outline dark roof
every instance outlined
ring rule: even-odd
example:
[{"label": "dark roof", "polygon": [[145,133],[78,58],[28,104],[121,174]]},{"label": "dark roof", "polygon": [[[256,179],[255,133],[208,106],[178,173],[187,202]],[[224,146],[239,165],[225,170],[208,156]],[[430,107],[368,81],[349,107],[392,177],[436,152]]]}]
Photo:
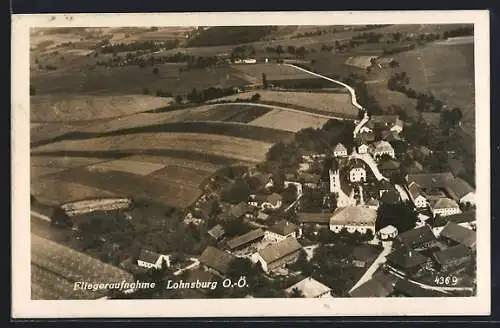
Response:
[{"label": "dark roof", "polygon": [[403,269],[409,269],[417,267],[427,262],[429,258],[415,251],[408,252],[403,250],[397,250],[390,253],[387,257],[387,262],[396,266]]},{"label": "dark roof", "polygon": [[251,208],[248,204],[244,202],[240,202],[240,203],[234,206],[229,210],[229,214],[234,217],[239,218],[246,214],[251,212]]},{"label": "dark roof", "polygon": [[395,204],[399,203],[401,199],[400,195],[397,191],[393,190],[390,190],[383,193],[381,199],[379,200],[383,203],[388,204]]},{"label": "dark roof", "polygon": [[389,159],[378,164],[378,166],[380,170],[398,170],[400,167],[400,163]]},{"label": "dark roof", "polygon": [[266,198],[268,202],[273,203],[273,204],[277,202],[282,200],[282,196],[277,193],[273,193],[271,194]]},{"label": "dark roof", "polygon": [[415,174],[420,173],[423,171],[423,167],[422,164],[415,160],[411,162],[406,168],[407,173],[411,174]]},{"label": "dark roof", "polygon": [[318,212],[318,213],[301,212],[297,214],[297,221],[300,223],[307,223],[320,224],[329,225],[330,219],[332,217],[332,213],[326,212],[327,213],[322,213]]},{"label": "dark roof", "polygon": [[142,249],[138,258],[138,260],[140,260],[149,263],[156,263],[161,254],[145,249]]},{"label": "dark roof", "polygon": [[411,248],[419,244],[436,240],[434,235],[431,229],[428,225],[424,225],[424,226],[406,231],[398,235],[397,238],[404,246]]},{"label": "dark roof", "polygon": [[303,247],[295,238],[286,238],[286,239],[262,249],[258,252],[262,259],[268,263],[274,262],[288,255],[298,251]]},{"label": "dark roof", "polygon": [[372,124],[379,125],[385,125],[390,126],[401,123],[400,122],[399,117],[396,115],[373,115],[370,117],[370,121],[374,123]]},{"label": "dark roof", "polygon": [[360,141],[365,143],[367,142],[371,142],[375,140],[375,134],[372,132],[360,132],[357,136],[357,137]]},{"label": "dark roof", "polygon": [[210,272],[199,268],[193,270],[189,270],[186,278],[184,279],[188,282],[196,282],[196,280],[203,281],[214,281],[216,280],[216,276]]},{"label": "dark roof", "polygon": [[456,178],[451,181],[450,181],[446,184],[445,189],[450,196],[451,197],[457,201],[458,201],[463,197],[468,194],[472,192],[474,192],[474,190],[467,182],[460,178]]},{"label": "dark roof", "polygon": [[331,161],[331,167],[330,165],[331,170],[335,171],[336,170],[339,168],[339,164],[336,158],[332,158]]},{"label": "dark roof", "polygon": [[358,159],[354,159],[349,162],[349,165],[350,169],[358,168],[362,168],[365,169],[365,166],[364,161]]},{"label": "dark roof", "polygon": [[428,173],[408,174],[407,179],[408,183],[413,181],[418,184],[422,188],[428,190],[438,188],[444,188],[448,183],[454,179],[453,173],[449,172],[445,172],[443,173]]},{"label": "dark roof", "polygon": [[461,259],[466,257],[470,257],[472,254],[468,247],[464,245],[460,244],[459,245],[453,246],[441,251],[435,252],[433,255],[435,259],[440,265],[444,265],[451,261],[458,259]]},{"label": "dark roof", "polygon": [[321,176],[318,174],[304,172],[300,174],[300,176],[306,184],[307,183],[318,183],[320,180]]},{"label": "dark roof", "polygon": [[475,210],[470,210],[468,211],[456,214],[445,216],[438,216],[434,222],[433,225],[435,227],[443,227],[449,222],[453,222],[457,224],[462,223],[474,222],[476,219],[476,214]]},{"label": "dark roof", "polygon": [[413,199],[417,198],[419,195],[423,195],[423,193],[419,185],[414,182],[413,182],[409,184],[408,189],[408,190],[410,194]]},{"label": "dark roof", "polygon": [[260,238],[264,237],[264,231],[260,228],[253,230],[246,233],[242,235],[235,237],[228,241],[227,242],[228,247],[232,250],[247,244],[251,242],[253,242]]},{"label": "dark roof", "polygon": [[199,259],[202,264],[207,266],[217,271],[222,274],[227,274],[229,267],[230,262],[236,257],[226,252],[212,246],[208,246],[201,255]]},{"label": "dark roof", "polygon": [[476,232],[470,229],[461,226],[453,222],[448,222],[444,227],[440,234],[440,236],[472,248],[476,243]]},{"label": "dark roof", "polygon": [[404,294],[409,297],[442,297],[449,296],[449,294],[443,293],[436,290],[425,289],[415,284],[404,279],[401,279],[396,282],[394,289]]},{"label": "dark roof", "polygon": [[272,232],[280,235],[285,236],[297,230],[298,227],[294,224],[286,220],[281,220],[281,221],[270,227],[268,230]]},{"label": "dark roof", "polygon": [[215,199],[211,199],[201,203],[197,208],[198,211],[206,218],[208,218],[210,212],[213,207],[213,205],[217,203],[217,200]]},{"label": "dark roof", "polygon": [[219,224],[216,225],[208,231],[208,234],[212,237],[216,239],[222,238],[224,236],[225,232],[224,228]]},{"label": "dark roof", "polygon": [[374,277],[358,287],[354,290],[349,293],[351,297],[386,297],[393,293],[394,288],[392,280],[386,275],[374,275]]}]

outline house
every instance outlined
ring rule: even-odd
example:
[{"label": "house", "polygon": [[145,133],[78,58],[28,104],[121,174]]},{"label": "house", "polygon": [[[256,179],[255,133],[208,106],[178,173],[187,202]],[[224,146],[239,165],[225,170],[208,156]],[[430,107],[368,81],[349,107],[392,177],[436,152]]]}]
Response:
[{"label": "house", "polygon": [[364,204],[370,208],[377,210],[380,206],[380,202],[377,199],[371,198]]},{"label": "house", "polygon": [[310,188],[314,188],[318,187],[321,177],[319,174],[310,173],[306,172],[302,172],[300,175],[300,176],[299,180],[304,183],[304,185]]},{"label": "house", "polygon": [[257,214],[256,219],[260,221],[264,221],[265,223],[269,217],[269,215],[261,211],[260,210]]},{"label": "house", "polygon": [[470,210],[457,214],[442,217],[440,216],[435,219],[432,225],[434,234],[437,236],[439,236],[444,227],[448,222],[452,222],[466,228],[470,229],[474,231],[476,226],[475,221],[476,223],[476,214],[475,210]]},{"label": "house", "polygon": [[297,214],[297,221],[299,224],[300,228],[311,228],[314,230],[318,230],[324,228],[329,228],[330,219],[332,214],[328,212],[322,213],[311,213],[301,212]]},{"label": "house", "polygon": [[452,199],[444,197],[442,197],[436,200],[431,200],[431,204],[430,204],[432,211],[433,215],[436,216],[438,215],[443,216],[451,215],[461,213],[461,211],[459,205]]},{"label": "house", "polygon": [[381,141],[377,141],[372,144],[371,151],[372,156],[377,160],[381,158],[383,155],[387,155],[392,158],[394,158],[395,154],[394,150],[392,146],[389,142],[382,140]]},{"label": "house", "polygon": [[338,234],[345,227],[350,234],[357,231],[363,234],[368,232],[369,229],[375,236],[375,224],[377,216],[377,211],[367,206],[349,206],[341,208],[337,208],[334,212],[330,220],[330,230]]},{"label": "house", "polygon": [[380,202],[386,204],[397,204],[401,202],[401,195],[395,190],[393,189],[382,193],[382,195],[380,199]]},{"label": "house", "polygon": [[354,164],[351,167],[349,171],[349,177],[351,182],[365,182],[366,180],[366,170],[362,161],[358,160],[356,160]]},{"label": "house", "polygon": [[423,192],[420,187],[416,183],[412,181],[408,186],[408,190],[410,197],[416,208],[420,209],[422,208],[426,208],[428,204],[427,200],[424,193]]},{"label": "house", "polygon": [[227,252],[221,250],[212,246],[208,246],[203,252],[199,258],[200,263],[205,266],[208,270],[212,270],[220,275],[224,276],[228,274],[229,270],[229,266],[232,260],[234,260],[236,257]]},{"label": "house", "polygon": [[451,172],[445,172],[441,173],[425,173],[411,174],[407,174],[406,179],[409,186],[414,181],[424,192],[428,194],[437,189],[443,189],[449,184],[447,183],[451,181],[455,178]]},{"label": "house", "polygon": [[476,245],[476,232],[472,230],[468,229],[453,222],[448,222],[442,230],[440,234],[440,240],[444,241],[447,245],[455,245],[460,244],[464,245],[470,249],[475,249]]},{"label": "house", "polygon": [[170,268],[170,256],[168,255],[160,254],[146,249],[142,249],[137,260],[137,266],[150,269],[151,268],[161,269],[165,265]]},{"label": "house", "polygon": [[233,238],[227,241],[228,249],[232,252],[246,248],[260,241],[264,238],[265,233],[261,228],[257,228],[248,232],[244,234]]},{"label": "house", "polygon": [[241,219],[245,217],[251,217],[252,215],[252,209],[248,204],[244,202],[240,202],[240,203],[236,205],[231,207],[228,211],[222,214],[221,216],[226,219]]},{"label": "house", "polygon": [[451,295],[434,289],[426,289],[415,284],[405,279],[400,279],[395,283],[394,288],[394,296],[413,297],[444,297]]},{"label": "house", "polygon": [[331,293],[331,289],[327,286],[319,282],[311,277],[309,277],[302,280],[297,283],[286,289],[286,293],[293,296],[294,290],[298,290],[302,295],[302,297],[307,298],[330,298],[332,297]]},{"label": "house", "polygon": [[363,129],[363,127],[362,127],[356,137],[358,142],[363,143],[367,143],[367,144],[372,142],[375,141],[375,134],[371,131],[365,131],[367,130],[362,131]]},{"label": "house", "polygon": [[396,172],[399,172],[400,167],[400,163],[396,161],[389,159],[381,162],[377,165],[382,174],[386,175],[390,175]]},{"label": "house", "polygon": [[407,154],[411,157],[409,158],[420,160],[428,158],[434,152],[427,147],[422,145],[422,146],[417,147],[413,148],[410,148],[407,150]]},{"label": "house", "polygon": [[338,143],[334,148],[333,153],[335,158],[336,157],[346,157],[348,154],[347,148],[341,143]]},{"label": "house", "polygon": [[456,177],[456,178],[446,183],[445,190],[452,199],[461,204],[467,204],[475,207],[475,191],[467,182],[460,178]]},{"label": "house", "polygon": [[361,154],[367,154],[369,152],[369,148],[368,144],[364,143],[365,142],[360,142],[362,143],[358,146],[357,150],[358,148],[358,153]]},{"label": "house", "polygon": [[275,224],[265,231],[265,239],[269,241],[278,242],[284,239],[289,238],[300,238],[299,230],[298,226],[286,220],[282,220]]},{"label": "house", "polygon": [[408,251],[410,250],[414,250],[416,251],[428,249],[433,247],[437,244],[437,240],[431,229],[430,225],[424,225],[424,226],[406,231],[398,235],[395,240],[394,245],[396,249],[400,248]]},{"label": "house", "polygon": [[471,262],[473,254],[469,248],[463,244],[459,244],[437,252],[433,253],[433,257],[437,265],[438,270],[448,272],[457,272],[461,268],[463,268],[466,264]]},{"label": "house", "polygon": [[261,204],[261,208],[264,210],[265,209],[270,209],[274,210],[279,209],[282,205],[282,197],[280,194],[276,193],[272,193],[266,197],[266,201]]},{"label": "house", "polygon": [[398,115],[372,115],[367,123],[362,128],[363,132],[372,132],[377,129],[377,130],[394,132],[399,134],[403,129],[403,121],[399,119]]},{"label": "house", "polygon": [[412,276],[416,275],[424,269],[432,267],[432,259],[414,250],[407,251],[402,249],[398,249],[390,253],[386,258],[386,263],[389,268],[404,276]]},{"label": "house", "polygon": [[216,241],[220,241],[225,235],[225,231],[223,227],[219,224],[218,224],[213,227],[207,232],[210,237],[211,237]]},{"label": "house", "polygon": [[387,274],[382,271],[374,273],[373,277],[353,290],[349,291],[349,297],[362,297],[366,298],[381,297],[387,297],[391,295],[394,290],[395,280],[392,275]]},{"label": "house", "polygon": [[274,271],[296,261],[303,246],[294,238],[286,238],[279,242],[266,247],[258,252],[256,257],[262,268],[267,274]]},{"label": "house", "polygon": [[423,166],[418,161],[414,160],[405,167],[405,172],[408,174],[414,174],[421,173],[423,170]]},{"label": "house", "polygon": [[398,233],[398,229],[392,225],[388,225],[378,231],[378,233],[380,240],[385,241],[391,240],[397,237]]}]

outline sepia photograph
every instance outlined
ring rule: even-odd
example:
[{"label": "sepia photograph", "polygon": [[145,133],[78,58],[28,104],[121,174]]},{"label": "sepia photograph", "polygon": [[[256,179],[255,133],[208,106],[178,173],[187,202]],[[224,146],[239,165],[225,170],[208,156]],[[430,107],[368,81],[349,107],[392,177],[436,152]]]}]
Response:
[{"label": "sepia photograph", "polygon": [[[27,15],[13,19],[15,62],[19,77],[13,77],[13,143],[17,145],[13,170],[15,187],[13,221],[13,292],[25,314],[64,316],[103,316],[158,315],[286,315],[489,314],[489,57],[488,12],[314,13],[243,13],[92,15]],[[75,308],[69,300],[89,301],[87,310]],[[34,310],[46,303],[51,311]]]}]

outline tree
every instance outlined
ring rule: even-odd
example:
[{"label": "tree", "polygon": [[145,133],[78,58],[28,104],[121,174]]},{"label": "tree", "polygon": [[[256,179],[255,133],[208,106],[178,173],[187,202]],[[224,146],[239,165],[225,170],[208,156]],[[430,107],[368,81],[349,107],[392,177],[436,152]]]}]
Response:
[{"label": "tree", "polygon": [[147,88],[143,88],[143,94],[145,95],[149,95],[150,93],[149,89]]},{"label": "tree", "polygon": [[295,185],[291,185],[285,189],[282,194],[282,198],[283,202],[287,203],[291,203],[295,201],[297,197],[297,189]]},{"label": "tree", "polygon": [[245,179],[240,178],[236,180],[232,186],[221,193],[221,197],[223,200],[233,204],[237,204],[243,201],[247,201],[250,194],[250,188],[247,183]]},{"label": "tree", "polygon": [[181,104],[183,99],[181,95],[176,95],[175,97],[175,101],[177,104]]},{"label": "tree", "polygon": [[295,298],[300,298],[304,297],[303,293],[302,292],[298,287],[294,287],[291,292],[290,295],[290,297]]},{"label": "tree", "polygon": [[51,224],[52,224],[56,226],[67,227],[71,227],[72,225],[72,221],[71,219],[66,212],[60,207],[55,207],[52,212],[51,219]]},{"label": "tree", "polygon": [[254,93],[256,94],[252,95],[251,100],[253,102],[257,102],[261,99],[261,95],[258,93]]},{"label": "tree", "polygon": [[276,52],[279,58],[280,57],[282,56],[280,55],[284,53],[284,50],[282,46],[280,45],[279,44],[276,48]]},{"label": "tree", "polygon": [[253,262],[247,258],[238,258],[238,257],[234,259],[229,263],[228,273],[228,277],[229,276],[233,278],[238,278],[244,275],[247,279],[247,282],[252,280],[255,275],[259,273]]},{"label": "tree", "polygon": [[262,87],[265,89],[269,88],[268,87],[268,82],[267,77],[265,73],[262,73]]}]

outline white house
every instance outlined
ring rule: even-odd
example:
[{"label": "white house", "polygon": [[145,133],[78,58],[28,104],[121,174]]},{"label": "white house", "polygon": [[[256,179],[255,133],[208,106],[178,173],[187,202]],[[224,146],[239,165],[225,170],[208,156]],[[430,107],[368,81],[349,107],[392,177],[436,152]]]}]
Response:
[{"label": "white house", "polygon": [[369,151],[369,146],[367,144],[363,143],[362,144],[358,146],[358,153],[361,154],[367,154]]},{"label": "white house", "polygon": [[332,297],[331,293],[331,289],[327,286],[319,282],[311,277],[308,277],[293,285],[286,290],[287,294],[293,295],[294,290],[299,290],[304,298],[330,298]]},{"label": "white house", "polygon": [[346,206],[348,207],[337,208],[334,212],[330,220],[330,230],[338,234],[345,227],[350,234],[357,231],[363,234],[370,230],[375,236],[375,226],[377,215],[377,210],[367,206]]},{"label": "white house", "polygon": [[389,225],[379,230],[378,234],[381,240],[384,241],[391,240],[395,238],[398,234],[398,229],[395,227],[391,225]]},{"label": "white house", "polygon": [[443,197],[436,200],[438,201],[433,201],[431,205],[433,215],[447,216],[461,213],[460,207],[459,206],[457,202],[449,198]]},{"label": "white house", "polygon": [[348,154],[347,149],[342,143],[338,143],[334,148],[333,153],[335,157],[346,157]]},{"label": "white house", "polygon": [[279,242],[275,243],[260,250],[251,257],[254,262],[259,262],[264,272],[268,273],[274,271],[283,267],[287,264],[292,263],[296,261],[303,246],[298,242],[296,238],[287,238]]},{"label": "white house", "polygon": [[161,269],[164,264],[168,267],[170,267],[170,256],[168,255],[160,254],[149,250],[143,249],[140,254],[137,260],[137,265],[140,267]]},{"label": "white house", "polygon": [[349,173],[349,177],[351,182],[365,182],[366,180],[366,171],[364,167],[360,162],[356,162],[356,164],[350,169]]},{"label": "white house", "polygon": [[458,202],[462,204],[467,204],[475,206],[475,191],[467,182],[460,178],[455,177],[453,180],[447,181],[445,188],[446,192],[450,195],[451,198]]},{"label": "white house", "polygon": [[300,238],[299,231],[299,227],[296,225],[286,220],[282,220],[269,228],[269,229],[265,231],[264,239],[268,241],[278,242],[287,238]]},{"label": "white house", "polygon": [[379,159],[381,156],[386,155],[390,156],[391,158],[395,158],[395,153],[393,148],[389,142],[382,140],[380,141],[374,142],[372,146],[372,154],[375,159]]},{"label": "white house", "polygon": [[415,207],[419,208],[423,208],[427,207],[428,203],[426,197],[425,197],[423,192],[419,186],[414,182],[411,182],[408,186],[408,190]]}]

